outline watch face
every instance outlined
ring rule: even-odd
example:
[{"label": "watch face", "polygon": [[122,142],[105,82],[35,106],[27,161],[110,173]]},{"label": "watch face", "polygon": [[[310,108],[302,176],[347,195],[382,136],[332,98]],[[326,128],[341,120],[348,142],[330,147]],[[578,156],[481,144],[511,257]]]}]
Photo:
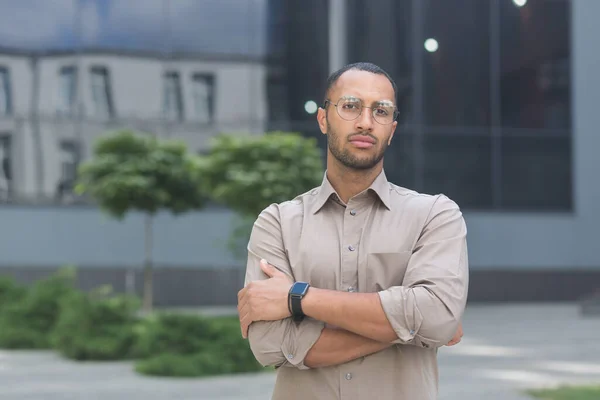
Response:
[{"label": "watch face", "polygon": [[293,295],[304,295],[309,287],[308,283],[302,282],[296,282],[292,287],[291,291],[289,292]]}]

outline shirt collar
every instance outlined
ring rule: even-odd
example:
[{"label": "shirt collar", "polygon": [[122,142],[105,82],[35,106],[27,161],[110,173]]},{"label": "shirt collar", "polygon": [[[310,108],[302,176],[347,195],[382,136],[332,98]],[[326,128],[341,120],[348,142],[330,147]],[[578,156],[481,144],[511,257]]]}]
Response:
[{"label": "shirt collar", "polygon": [[[325,171],[321,186],[313,190],[312,194],[315,196],[315,200],[312,211],[316,213],[321,209],[333,194],[337,195],[335,190],[327,178],[327,171]],[[368,191],[373,191],[388,210],[391,210],[389,184],[384,171],[382,170],[381,172],[367,190]]]}]

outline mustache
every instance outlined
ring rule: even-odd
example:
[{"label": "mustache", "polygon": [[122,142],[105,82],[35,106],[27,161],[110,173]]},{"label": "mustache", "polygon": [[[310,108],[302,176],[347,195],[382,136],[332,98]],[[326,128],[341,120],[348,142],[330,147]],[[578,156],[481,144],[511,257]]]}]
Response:
[{"label": "mustache", "polygon": [[353,133],[351,134],[347,137],[348,141],[351,141],[354,137],[359,136],[365,136],[371,138],[376,144],[378,141],[378,139],[373,135],[367,132],[359,132],[357,133]]}]

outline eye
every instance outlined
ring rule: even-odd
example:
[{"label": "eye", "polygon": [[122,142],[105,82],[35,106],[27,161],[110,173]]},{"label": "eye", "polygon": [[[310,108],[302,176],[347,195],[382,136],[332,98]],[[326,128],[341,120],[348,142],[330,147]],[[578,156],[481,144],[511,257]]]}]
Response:
[{"label": "eye", "polygon": [[390,112],[389,111],[388,109],[384,108],[376,108],[375,111],[376,111],[376,115],[381,116],[388,116]]},{"label": "eye", "polygon": [[358,103],[354,102],[346,102],[342,104],[342,108],[344,109],[353,110],[357,108],[358,108]]}]

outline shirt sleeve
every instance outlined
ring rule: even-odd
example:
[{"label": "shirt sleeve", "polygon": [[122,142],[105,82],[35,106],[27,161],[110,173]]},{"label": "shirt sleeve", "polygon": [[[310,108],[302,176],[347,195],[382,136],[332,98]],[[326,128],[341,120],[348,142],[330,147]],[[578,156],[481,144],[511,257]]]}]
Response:
[{"label": "shirt sleeve", "polygon": [[[319,338],[325,326],[323,322],[308,318],[299,323],[294,322],[290,317],[279,321],[263,321],[253,322],[249,328],[248,337],[251,349],[255,357],[263,366],[288,367],[294,367],[300,369],[310,369],[303,363],[306,355]],[[268,279],[267,275],[262,272],[259,263],[262,258],[289,276],[294,280],[293,273],[284,246],[282,234],[279,205],[273,204],[265,209],[259,216],[254,224],[248,245],[248,256],[245,280],[245,285],[253,281]]]},{"label": "shirt sleeve", "polygon": [[468,290],[468,257],[466,237],[467,231],[463,216],[458,206],[446,196],[440,195],[435,199],[408,264],[404,280],[401,286],[392,287],[379,293],[383,309],[398,338],[394,343],[411,344],[426,348],[443,346],[448,343],[455,334],[465,309]]}]

